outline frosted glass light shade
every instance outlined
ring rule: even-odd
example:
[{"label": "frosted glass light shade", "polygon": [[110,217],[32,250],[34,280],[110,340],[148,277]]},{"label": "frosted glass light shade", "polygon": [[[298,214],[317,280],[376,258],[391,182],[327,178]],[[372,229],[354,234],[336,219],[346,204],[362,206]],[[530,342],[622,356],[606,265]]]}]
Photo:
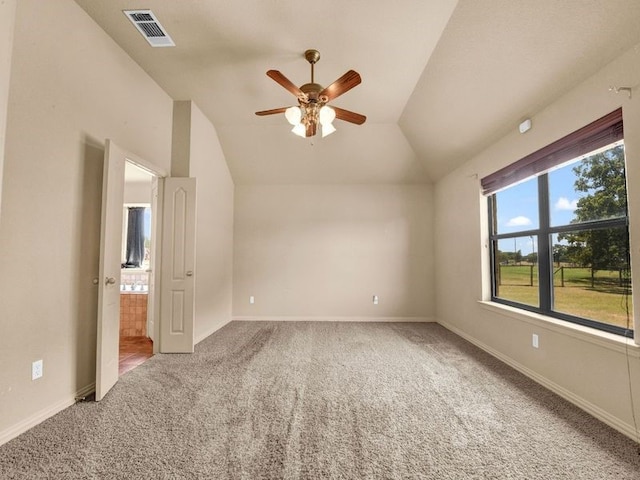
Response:
[{"label": "frosted glass light shade", "polygon": [[[319,120],[320,124],[324,126],[332,123],[336,116],[335,110],[325,105],[320,109],[319,114]],[[334,129],[330,133],[336,130]]]},{"label": "frosted glass light shade", "polygon": [[296,135],[300,136],[301,137],[306,137],[306,128],[304,124],[300,123],[296,124],[291,131]]},{"label": "frosted glass light shade", "polygon": [[336,131],[336,129],[331,123],[321,124],[322,132],[322,136],[323,138],[332,133]]},{"label": "frosted glass light shade", "polygon": [[290,124],[296,126],[300,124],[302,117],[302,113],[300,108],[296,106],[293,106],[286,109],[285,113],[285,117]]}]

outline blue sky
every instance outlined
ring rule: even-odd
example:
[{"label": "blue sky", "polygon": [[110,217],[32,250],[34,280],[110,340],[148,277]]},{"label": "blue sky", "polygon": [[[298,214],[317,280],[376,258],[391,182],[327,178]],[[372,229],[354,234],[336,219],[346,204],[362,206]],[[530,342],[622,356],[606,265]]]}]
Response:
[{"label": "blue sky", "polygon": [[[539,229],[538,209],[537,178],[533,177],[497,193],[497,200],[498,209],[497,213],[498,233],[500,234]],[[620,141],[602,147],[548,172],[549,186],[550,214],[551,226],[560,226],[569,224],[574,217],[574,213],[579,199],[594,192],[577,192],[574,187],[576,178],[573,168],[589,156],[624,144]],[[514,239],[507,239],[499,241],[498,249],[505,252],[521,251],[524,256],[537,251],[537,238],[533,236],[525,236]],[[557,242],[557,235],[553,235],[553,242]]]},{"label": "blue sky", "polygon": [[144,212],[144,229],[145,237],[150,238],[151,236],[151,208],[146,208]]},{"label": "blue sky", "polygon": [[[497,193],[498,205],[498,233],[509,233],[539,228],[538,209],[537,178],[532,178]],[[582,192],[576,192],[574,188],[575,176],[573,169],[577,162],[573,162],[558,169],[549,172],[550,206],[551,224],[554,226],[568,224],[572,220],[578,199],[586,194]],[[515,249],[526,255],[537,250],[535,237],[526,236],[515,239]],[[499,241],[499,249],[503,251],[514,251],[514,239]]]}]

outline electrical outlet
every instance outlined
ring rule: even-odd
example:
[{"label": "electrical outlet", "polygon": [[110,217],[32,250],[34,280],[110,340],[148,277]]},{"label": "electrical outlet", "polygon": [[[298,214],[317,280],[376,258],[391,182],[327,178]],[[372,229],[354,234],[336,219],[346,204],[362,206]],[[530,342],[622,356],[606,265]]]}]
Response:
[{"label": "electrical outlet", "polygon": [[42,377],[43,375],[43,360],[37,360],[32,363],[32,380],[35,380]]},{"label": "electrical outlet", "polygon": [[532,344],[533,348],[539,348],[539,338],[537,334],[533,334],[532,337]]},{"label": "electrical outlet", "polygon": [[379,297],[376,295],[374,295],[373,298],[373,303],[374,305],[378,305],[379,303]]},{"label": "electrical outlet", "polygon": [[255,298],[254,296],[250,296],[249,301],[250,304],[255,304]]}]

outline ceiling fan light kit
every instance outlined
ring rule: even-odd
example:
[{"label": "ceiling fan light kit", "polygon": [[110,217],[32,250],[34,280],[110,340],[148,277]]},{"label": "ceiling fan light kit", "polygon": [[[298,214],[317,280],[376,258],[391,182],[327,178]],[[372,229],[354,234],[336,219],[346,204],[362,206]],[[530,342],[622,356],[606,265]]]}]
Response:
[{"label": "ceiling fan light kit", "polygon": [[288,122],[293,125],[292,132],[296,135],[305,138],[315,136],[319,124],[321,128],[322,138],[336,131],[333,122],[336,118],[341,120],[360,125],[364,123],[367,118],[363,115],[336,107],[331,107],[326,104],[332,100],[345,93],[361,83],[361,77],[357,72],[350,70],[326,88],[314,82],[314,65],[320,58],[319,51],[311,49],[306,51],[304,56],[311,66],[311,82],[298,87],[277,70],[268,70],[267,75],[297,97],[298,106],[284,107],[256,112],[260,116],[283,113]]}]

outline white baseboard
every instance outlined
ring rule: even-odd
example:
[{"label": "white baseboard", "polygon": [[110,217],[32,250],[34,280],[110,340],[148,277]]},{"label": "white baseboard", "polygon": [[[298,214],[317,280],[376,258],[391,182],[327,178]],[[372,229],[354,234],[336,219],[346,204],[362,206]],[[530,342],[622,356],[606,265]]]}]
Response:
[{"label": "white baseboard", "polygon": [[637,442],[638,438],[634,425],[622,421],[605,410],[570,391],[514,360],[510,357],[496,350],[473,337],[447,322],[442,321],[438,321],[439,324],[505,363],[536,382],[560,396],[631,439]]},{"label": "white baseboard", "polygon": [[423,323],[436,321],[431,317],[363,317],[355,316],[351,317],[335,316],[235,316],[231,319],[235,321],[294,321],[309,322],[313,321],[326,322],[416,322]]},{"label": "white baseboard", "polygon": [[63,410],[76,403],[76,398],[85,397],[95,391],[95,382],[81,389],[74,395],[63,399],[39,411],[27,418],[1,432],[0,433],[0,445],[4,444]]}]

